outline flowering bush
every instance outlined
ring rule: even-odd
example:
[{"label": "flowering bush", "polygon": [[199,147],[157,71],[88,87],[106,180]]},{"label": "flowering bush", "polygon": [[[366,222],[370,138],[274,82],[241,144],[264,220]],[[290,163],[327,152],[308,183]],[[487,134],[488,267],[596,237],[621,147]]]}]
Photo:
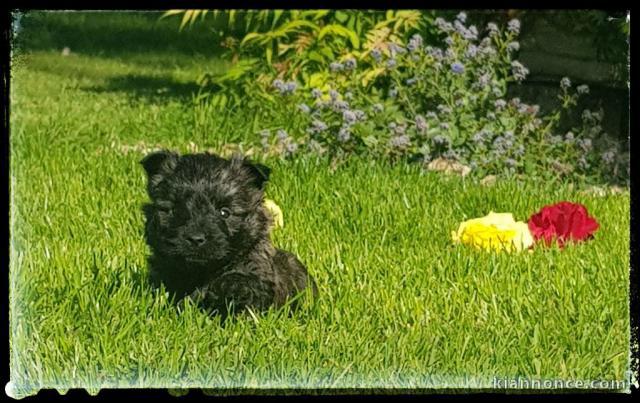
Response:
[{"label": "flowering bush", "polygon": [[585,111],[584,126],[563,134],[557,133],[561,116],[577,104],[578,98],[589,93],[587,85],[573,86],[569,78],[562,78],[559,89],[560,109],[543,117],[537,105],[529,105],[517,98],[507,99],[507,85],[524,81],[530,71],[516,59],[520,22],[513,18],[503,30],[493,22],[482,28],[466,24],[466,13],[460,13],[452,22],[437,17],[434,22],[439,34],[431,45],[418,33],[413,33],[406,41],[380,30],[371,34],[363,50],[346,53],[330,64],[328,70],[311,77],[308,87],[301,87],[295,80],[275,79],[269,89],[275,100],[270,107],[276,121],[281,121],[283,126],[263,132],[262,145],[267,149],[274,147],[288,157],[303,152],[321,153],[328,152],[334,155],[365,154],[377,157],[401,158],[427,162],[436,158],[455,160],[469,166],[479,175],[494,173],[553,175],[567,177],[593,177],[624,176],[625,171],[619,167],[627,161],[619,158],[617,149],[596,150],[596,138],[602,135],[600,123],[603,114]]}]

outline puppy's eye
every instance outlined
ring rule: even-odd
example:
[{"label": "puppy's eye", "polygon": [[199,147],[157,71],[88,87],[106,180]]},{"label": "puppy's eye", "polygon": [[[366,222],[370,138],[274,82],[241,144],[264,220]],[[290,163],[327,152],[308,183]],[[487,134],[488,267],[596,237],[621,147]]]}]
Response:
[{"label": "puppy's eye", "polygon": [[230,209],[224,207],[220,209],[220,213],[221,217],[225,219],[229,217],[231,214],[231,213]]}]

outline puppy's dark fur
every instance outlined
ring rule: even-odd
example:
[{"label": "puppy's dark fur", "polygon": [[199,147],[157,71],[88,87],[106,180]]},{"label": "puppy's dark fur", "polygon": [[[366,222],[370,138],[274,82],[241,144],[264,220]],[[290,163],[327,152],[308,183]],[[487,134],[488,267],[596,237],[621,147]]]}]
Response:
[{"label": "puppy's dark fur", "polygon": [[157,287],[161,284],[179,300],[189,296],[211,313],[226,316],[232,312],[227,308],[232,307],[236,314],[248,308],[259,311],[268,309],[271,305],[280,306],[310,285],[317,295],[316,285],[301,262],[291,253],[274,248],[269,239],[271,217],[264,207],[264,189],[271,169],[236,156],[226,159],[207,153],[180,156],[170,151],[159,151],[146,156],[141,162],[148,176],[147,190],[152,202],[142,207],[146,217],[145,238],[153,254],[149,258],[151,283]]}]

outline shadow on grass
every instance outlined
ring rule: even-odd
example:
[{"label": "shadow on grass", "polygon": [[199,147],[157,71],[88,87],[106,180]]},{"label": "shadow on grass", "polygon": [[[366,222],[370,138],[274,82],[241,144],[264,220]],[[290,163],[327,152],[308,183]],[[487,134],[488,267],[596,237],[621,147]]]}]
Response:
[{"label": "shadow on grass", "polygon": [[98,93],[121,93],[137,100],[146,100],[152,102],[159,102],[171,100],[184,101],[190,101],[193,96],[197,94],[200,87],[196,82],[179,82],[169,76],[154,76],[135,74],[126,74],[109,78],[104,85],[83,88],[83,90]]},{"label": "shadow on grass", "polygon": [[161,19],[163,12],[148,11],[144,12],[125,12],[121,11],[105,12],[88,11],[80,12],[66,12],[28,11],[22,17],[20,31],[14,42],[14,46],[31,51],[38,50],[42,51],[53,50],[59,51],[66,47],[79,54],[105,56],[109,57],[152,52],[171,53],[186,55],[197,53],[211,56],[220,54],[219,38],[213,33],[213,20],[200,21],[189,28],[179,31],[180,17]]}]

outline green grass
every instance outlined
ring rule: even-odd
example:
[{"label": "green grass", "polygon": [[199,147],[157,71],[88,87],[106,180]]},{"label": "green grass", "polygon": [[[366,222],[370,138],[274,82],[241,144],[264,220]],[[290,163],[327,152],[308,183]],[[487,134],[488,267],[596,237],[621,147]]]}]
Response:
[{"label": "green grass", "polygon": [[[506,181],[487,188],[473,181],[422,172],[417,166],[397,166],[355,159],[332,172],[324,160],[268,161],[274,172],[266,193],[284,210],[285,226],[272,234],[275,245],[297,254],[306,264],[320,287],[320,298],[292,316],[273,310],[254,319],[240,318],[221,328],[219,321],[191,308],[181,313],[145,283],[147,271],[141,205],[146,201],[144,172],[138,162],[144,153],[124,147],[142,143],[187,151],[189,142],[208,148],[249,138],[255,130],[240,117],[218,116],[194,108],[191,98],[194,75],[207,68],[225,68],[219,59],[153,50],[136,58],[87,52],[63,57],[57,48],[36,47],[18,59],[12,71],[11,112],[11,245],[10,290],[11,380],[21,393],[28,394],[44,388],[159,387],[364,387],[395,388],[490,387],[493,378],[629,380],[629,251],[630,201],[628,192],[604,197],[586,196],[570,185]],[[515,255],[483,253],[452,245],[450,234],[461,221],[493,211],[510,212],[521,221],[544,205],[565,199],[583,203],[602,225],[593,241],[560,251],[553,249]],[[140,79],[117,87],[113,79],[131,74]],[[137,63],[147,57],[164,63]],[[157,95],[157,77],[166,90]]]}]

